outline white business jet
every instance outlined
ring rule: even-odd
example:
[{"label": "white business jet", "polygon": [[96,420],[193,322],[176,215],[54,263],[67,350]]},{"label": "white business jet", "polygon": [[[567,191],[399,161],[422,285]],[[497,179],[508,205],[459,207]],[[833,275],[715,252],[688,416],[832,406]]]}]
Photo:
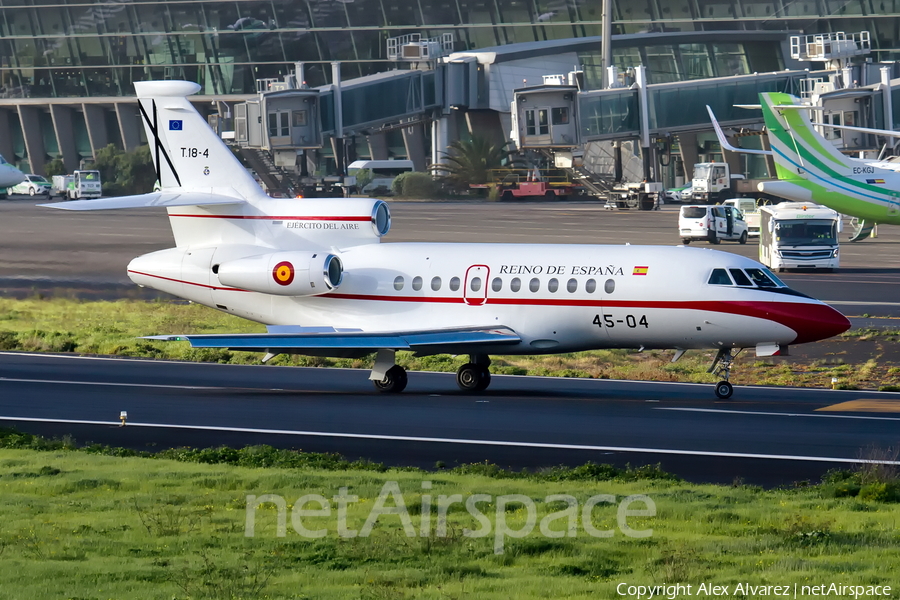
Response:
[{"label": "white business jet", "polygon": [[0,198],[5,198],[7,195],[7,189],[20,183],[25,180],[25,175],[17,168],[13,165],[9,163],[0,155]]},{"label": "white business jet", "polygon": [[775,275],[753,260],[727,253],[683,247],[588,245],[379,243],[392,225],[388,205],[377,199],[274,199],[267,196],[186,99],[201,88],[190,82],[158,81],[134,84],[162,191],[144,195],[48,205],[71,211],[156,206],[167,208],[177,247],[137,257],[127,267],[133,282],[269,326],[266,334],[162,335],[151,339],[186,340],[193,346],[264,352],[267,360],[281,353],[349,357],[377,354],[370,378],[380,391],[400,392],[407,386],[407,372],[393,360],[398,349],[423,355],[446,353],[470,355],[470,361],[458,370],[457,381],[462,390],[479,391],[490,385],[489,355],[560,353],[603,348],[676,349],[676,360],[688,349],[718,349],[710,371],[723,375],[715,389],[718,396],[727,399],[734,391],[728,379],[734,349],[750,348],[763,357],[786,351],[788,345],[820,340],[845,331],[850,325],[845,317],[827,305],[787,288]]}]

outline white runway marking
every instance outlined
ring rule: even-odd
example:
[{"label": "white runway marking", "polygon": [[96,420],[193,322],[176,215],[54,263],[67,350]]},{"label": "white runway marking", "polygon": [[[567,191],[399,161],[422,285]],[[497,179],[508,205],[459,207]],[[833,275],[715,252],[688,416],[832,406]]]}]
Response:
[{"label": "white runway marking", "polygon": [[900,421],[900,418],[847,415],[840,415],[813,413],[790,413],[736,410],[671,407],[660,407],[655,410],[691,412],[719,413],[749,415],[772,416],[832,418],[845,419],[870,420]]},{"label": "white runway marking", "polygon": [[[810,456],[683,450],[590,445],[562,444],[492,440],[484,440],[367,434],[230,427],[148,423],[131,422],[125,427],[138,427],[164,429],[178,429],[235,433],[248,433],[278,435],[285,435],[392,441],[438,443],[566,450],[573,450],[611,452],[628,452],[654,454],[783,460],[861,464],[879,464],[900,465],[900,461],[882,461],[854,458],[822,457]],[[1,421],[73,424],[85,425],[120,426],[118,421],[102,421],[36,418],[0,416]]]},{"label": "white runway marking", "polygon": [[135,387],[146,388],[169,389],[196,390],[200,390],[231,389],[227,388],[206,386],[194,386],[151,384],[127,383],[99,382],[85,381],[46,380],[40,379],[25,379],[0,377],[0,382],[32,383],[51,384],[79,385],[98,386],[121,387]]}]

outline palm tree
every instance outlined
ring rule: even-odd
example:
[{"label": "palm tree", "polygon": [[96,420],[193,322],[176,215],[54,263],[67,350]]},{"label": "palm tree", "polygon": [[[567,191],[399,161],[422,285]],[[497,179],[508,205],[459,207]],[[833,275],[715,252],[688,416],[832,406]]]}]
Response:
[{"label": "palm tree", "polygon": [[458,140],[451,143],[448,147],[448,152],[444,153],[447,163],[432,166],[439,179],[456,189],[460,191],[466,191],[470,189],[470,184],[487,184],[492,182],[491,171],[502,167],[511,161],[509,142],[499,145],[493,144],[485,137],[474,135],[470,140]]}]

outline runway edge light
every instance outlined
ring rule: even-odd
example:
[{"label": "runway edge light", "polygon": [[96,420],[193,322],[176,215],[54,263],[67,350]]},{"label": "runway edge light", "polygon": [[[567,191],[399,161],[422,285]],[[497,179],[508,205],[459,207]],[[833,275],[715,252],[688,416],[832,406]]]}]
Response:
[{"label": "runway edge light", "polygon": [[120,427],[124,427],[126,425],[127,417],[127,411],[120,411],[120,413],[119,417],[121,422]]}]

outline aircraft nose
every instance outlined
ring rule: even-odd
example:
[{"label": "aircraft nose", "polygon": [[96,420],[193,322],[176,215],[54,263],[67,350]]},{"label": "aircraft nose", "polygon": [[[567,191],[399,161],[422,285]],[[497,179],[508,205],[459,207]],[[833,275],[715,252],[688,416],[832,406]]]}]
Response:
[{"label": "aircraft nose", "polygon": [[829,338],[848,330],[851,326],[850,321],[841,313],[827,304],[821,303],[791,303],[782,306],[785,318],[783,323],[797,333],[797,337],[792,343],[797,344],[817,341]]}]

